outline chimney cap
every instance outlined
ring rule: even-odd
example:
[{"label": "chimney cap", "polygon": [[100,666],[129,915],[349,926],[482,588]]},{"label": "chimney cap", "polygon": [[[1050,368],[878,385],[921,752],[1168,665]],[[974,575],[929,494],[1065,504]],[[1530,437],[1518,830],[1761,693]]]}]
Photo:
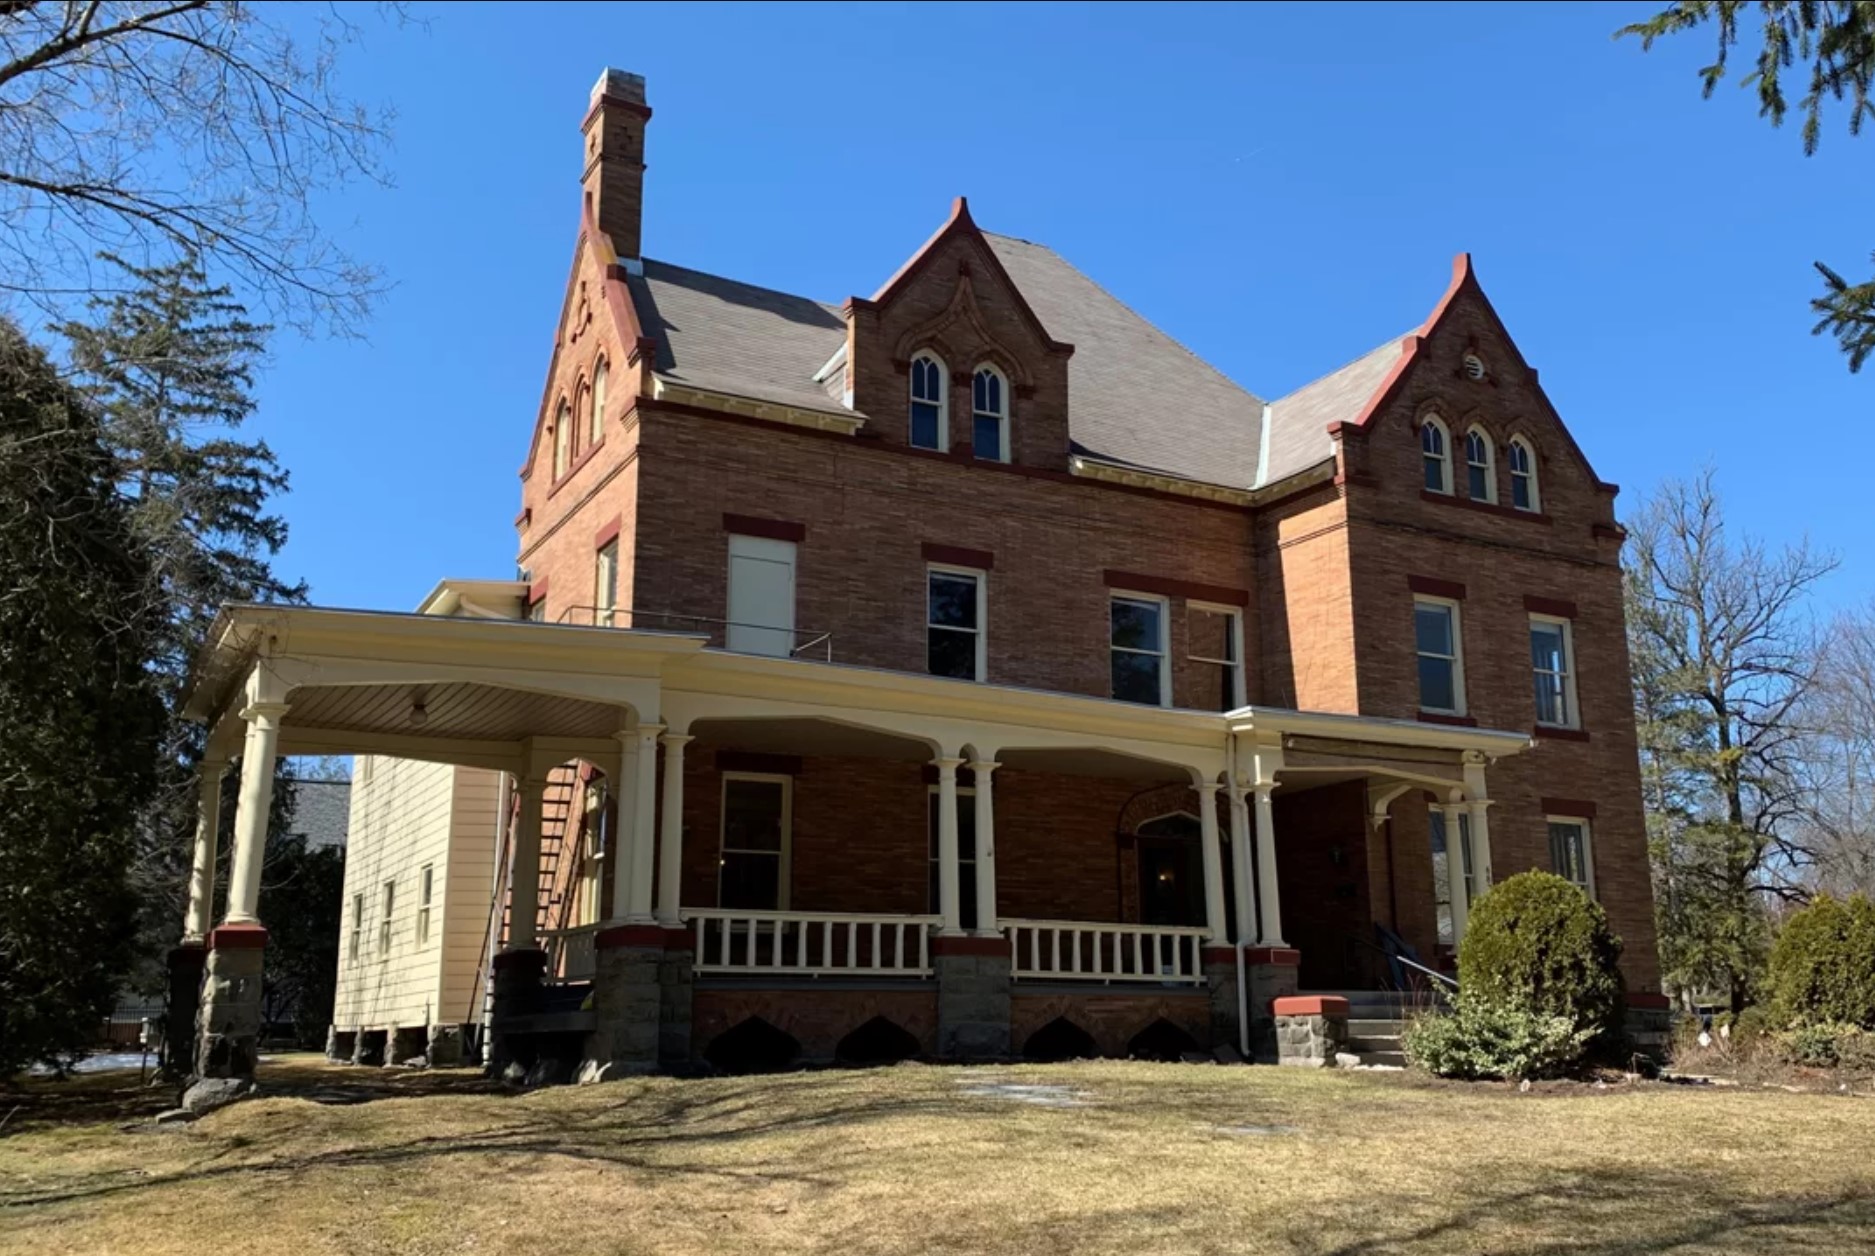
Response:
[{"label": "chimney cap", "polygon": [[596,103],[602,96],[642,104],[646,101],[644,76],[614,68],[606,67],[591,90],[591,100]]}]

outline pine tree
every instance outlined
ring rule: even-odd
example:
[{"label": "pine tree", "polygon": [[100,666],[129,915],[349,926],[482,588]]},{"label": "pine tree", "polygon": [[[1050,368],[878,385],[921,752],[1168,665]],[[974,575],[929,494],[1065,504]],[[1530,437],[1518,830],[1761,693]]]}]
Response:
[{"label": "pine tree", "polygon": [[135,848],[135,817],[152,794],[163,713],[149,666],[158,646],[162,608],[151,596],[151,572],[130,511],[117,492],[118,471],[95,410],[10,323],[0,322],[0,1078],[36,1061],[58,1062],[80,1053],[94,1040],[131,956],[136,900],[127,879]]},{"label": "pine tree", "polygon": [[[288,485],[288,476],[265,442],[240,439],[238,430],[254,410],[253,375],[271,328],[251,322],[228,288],[211,284],[197,258],[187,255],[165,266],[140,267],[106,256],[127,275],[125,291],[91,301],[91,321],[63,325],[74,371],[102,415],[106,440],[116,453],[133,524],[151,557],[151,599],[165,609],[153,671],[169,714],[157,793],[143,815],[135,880],[142,899],[145,964],[136,984],[152,990],[161,983],[152,961],[174,942],[182,915],[195,823],[197,774],[208,730],[180,717],[190,667],[223,602],[304,600],[305,585],[279,579],[271,563],[286,540],[286,523],[269,505]],[[291,813],[292,790],[279,784],[274,793],[276,821]]]}]

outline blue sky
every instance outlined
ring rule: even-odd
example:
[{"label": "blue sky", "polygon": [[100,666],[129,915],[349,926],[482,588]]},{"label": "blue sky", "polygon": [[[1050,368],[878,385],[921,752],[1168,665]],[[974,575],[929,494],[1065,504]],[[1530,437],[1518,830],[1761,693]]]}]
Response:
[{"label": "blue sky", "polygon": [[1836,117],[1817,156],[1805,159],[1794,124],[1774,132],[1735,85],[1703,101],[1694,71],[1713,55],[1710,32],[1682,35],[1647,54],[1610,34],[1649,5],[961,6],[419,5],[420,26],[370,28],[344,69],[352,93],[396,107],[395,189],[348,188],[323,213],[349,247],[384,266],[395,284],[360,343],[280,338],[262,381],[256,426],[292,469],[284,573],[306,577],[321,604],[408,609],[441,577],[511,574],[519,467],[534,419],[577,224],[580,115],[604,64],[646,74],[650,101],[645,248],[647,255],[830,301],[871,292],[942,220],[959,193],[985,228],[1045,242],[1244,386],[1272,398],[1419,323],[1445,288],[1453,253],[1471,250],[1485,288],[1601,475],[1622,485],[1625,506],[1660,480],[1715,464],[1734,524],[1780,542],[1808,534],[1840,550],[1845,564],[1822,590],[1826,607],[1875,597],[1867,499],[1875,367],[1852,377],[1832,341],[1809,335],[1815,258],[1861,277],[1875,242],[1875,136],[1852,141]]}]

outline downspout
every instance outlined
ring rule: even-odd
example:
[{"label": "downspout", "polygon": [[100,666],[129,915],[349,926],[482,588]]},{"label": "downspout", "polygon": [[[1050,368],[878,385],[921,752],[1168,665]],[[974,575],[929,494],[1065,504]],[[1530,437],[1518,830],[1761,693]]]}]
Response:
[{"label": "downspout", "polygon": [[[1245,1062],[1250,1061],[1249,1007],[1246,966],[1247,952],[1246,940],[1240,933],[1236,941],[1235,958],[1237,1005],[1239,1024],[1239,1044],[1240,1058]],[[1230,830],[1235,833],[1237,821],[1236,810],[1240,804],[1236,790],[1238,782],[1236,733],[1227,730],[1227,803],[1231,807]],[[1255,879],[1233,874],[1240,887],[1247,879],[1253,886]]]}]

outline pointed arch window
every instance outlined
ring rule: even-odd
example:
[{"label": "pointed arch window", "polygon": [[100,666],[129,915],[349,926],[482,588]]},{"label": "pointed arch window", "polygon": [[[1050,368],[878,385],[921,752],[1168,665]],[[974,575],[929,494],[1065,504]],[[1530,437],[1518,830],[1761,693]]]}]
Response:
[{"label": "pointed arch window", "polygon": [[943,363],[933,354],[924,351],[913,358],[910,368],[909,398],[910,444],[915,447],[940,451],[948,449],[948,379]]},{"label": "pointed arch window", "polygon": [[1466,434],[1465,444],[1467,479],[1467,492],[1470,499],[1485,502],[1496,502],[1495,472],[1492,441],[1482,429],[1473,426]]},{"label": "pointed arch window", "polygon": [[1508,453],[1512,492],[1512,504],[1516,509],[1531,512],[1539,512],[1541,508],[1539,493],[1536,458],[1532,447],[1522,436],[1511,440]]},{"label": "pointed arch window", "polygon": [[604,423],[608,375],[608,365],[602,358],[595,367],[591,389],[589,444],[597,444],[604,436]]},{"label": "pointed arch window", "polygon": [[553,439],[553,477],[556,481],[566,474],[570,460],[573,426],[570,405],[563,399],[559,404],[555,413]]},{"label": "pointed arch window", "polygon": [[1424,486],[1427,491],[1448,495],[1453,492],[1449,431],[1438,417],[1432,415],[1421,423],[1420,439],[1424,472]]},{"label": "pointed arch window", "polygon": [[983,365],[974,372],[972,394],[972,438],[974,455],[979,458],[1005,462],[1010,460],[1008,424],[1008,388],[1004,377],[994,366]]}]

